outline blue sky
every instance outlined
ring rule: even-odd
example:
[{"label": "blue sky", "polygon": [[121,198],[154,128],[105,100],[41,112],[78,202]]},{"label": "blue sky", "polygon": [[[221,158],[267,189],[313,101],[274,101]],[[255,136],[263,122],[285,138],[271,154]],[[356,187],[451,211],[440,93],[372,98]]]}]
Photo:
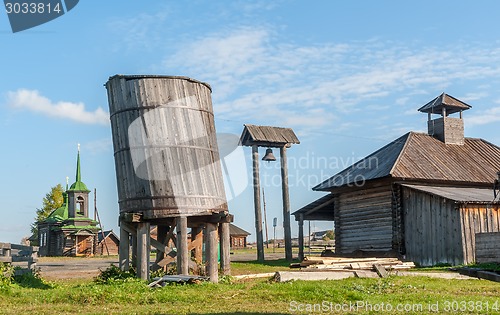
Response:
[{"label": "blue sky", "polygon": [[[72,11],[57,19],[27,31],[12,34],[6,13],[0,11],[0,138],[3,145],[0,165],[1,183],[1,205],[0,242],[18,242],[29,233],[29,226],[46,192],[57,183],[65,184],[66,175],[74,182],[77,143],[81,143],[82,178],[90,189],[97,188],[98,207],[104,227],[117,230],[118,205],[106,90],[103,85],[113,74],[160,74],[189,76],[211,84],[217,132],[240,134],[244,123],[293,127],[302,143],[288,150],[290,161],[290,197],[293,211],[323,195],[312,191],[311,187],[408,131],[425,131],[427,117],[415,110],[444,91],[474,106],[464,114],[466,136],[483,138],[499,146],[500,98],[498,91],[500,72],[499,2],[493,1],[470,2],[442,1],[191,1],[111,1],[81,1]],[[263,185],[266,192],[268,220],[278,216],[277,236],[282,236],[281,193],[279,182],[279,163],[262,164]],[[252,190],[250,185],[243,193],[229,202],[236,224],[254,234]],[[245,148],[248,176],[250,171],[249,148]],[[332,224],[314,223],[312,228],[323,229]],[[292,235],[297,236],[297,227],[293,219]]]}]

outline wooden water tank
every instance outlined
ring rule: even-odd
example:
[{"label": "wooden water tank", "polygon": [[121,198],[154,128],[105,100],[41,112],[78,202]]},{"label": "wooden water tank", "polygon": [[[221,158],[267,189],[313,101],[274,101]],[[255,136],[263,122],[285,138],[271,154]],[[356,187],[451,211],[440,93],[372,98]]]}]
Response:
[{"label": "wooden water tank", "polygon": [[186,77],[138,75],[114,75],[106,84],[108,94],[120,212],[142,213],[145,220],[150,220],[173,217],[181,215],[192,216],[207,215],[217,212],[227,211],[227,206],[217,143],[211,99],[211,89],[209,85]]}]

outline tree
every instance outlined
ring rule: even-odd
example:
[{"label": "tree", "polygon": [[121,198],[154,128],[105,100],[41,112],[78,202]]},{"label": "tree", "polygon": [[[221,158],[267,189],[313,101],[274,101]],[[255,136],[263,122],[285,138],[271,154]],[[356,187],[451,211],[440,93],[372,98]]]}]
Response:
[{"label": "tree", "polygon": [[334,231],[332,230],[328,230],[324,236],[323,235],[323,240],[325,241],[329,241],[334,239],[335,237]]},{"label": "tree", "polygon": [[31,238],[36,240],[31,243],[36,246],[38,242],[37,238],[38,234],[38,223],[46,219],[50,214],[54,210],[62,206],[63,202],[63,195],[64,190],[61,184],[57,184],[56,186],[52,187],[50,192],[45,195],[42,202],[42,208],[37,208],[36,213],[35,222],[31,224],[31,232],[34,237]]}]

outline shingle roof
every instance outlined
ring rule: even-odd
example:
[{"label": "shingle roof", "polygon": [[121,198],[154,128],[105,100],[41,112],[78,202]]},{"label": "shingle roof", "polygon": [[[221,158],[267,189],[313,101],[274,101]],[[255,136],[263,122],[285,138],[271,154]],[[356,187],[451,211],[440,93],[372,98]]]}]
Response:
[{"label": "shingle roof", "polygon": [[304,220],[324,220],[325,218],[329,218],[333,221],[334,209],[334,194],[328,194],[306,205],[292,213],[292,215],[295,215],[298,219],[298,215],[302,213],[304,216]]},{"label": "shingle roof", "polygon": [[430,194],[443,197],[457,202],[480,203],[486,203],[490,204],[495,203],[500,203],[500,200],[494,200],[493,189],[481,188],[459,187],[449,187],[431,186],[415,185],[403,184],[402,186],[421,191],[426,192]]},{"label": "shingle roof", "polygon": [[465,138],[464,145],[448,145],[426,134],[409,132],[353,165],[314,187],[313,190],[326,191],[335,188],[357,183],[362,180],[366,181],[387,177],[435,182],[450,182],[468,184],[492,184],[497,177],[497,173],[500,169],[500,147],[481,139]]},{"label": "shingle roof", "polygon": [[291,128],[287,128],[266,126],[259,126],[255,125],[245,124],[244,129],[240,138],[241,145],[246,146],[251,146],[255,144],[260,146],[273,147],[280,147],[287,144],[299,144],[300,142],[295,134]]},{"label": "shingle roof", "polygon": [[246,236],[250,235],[250,233],[231,223],[230,222],[229,228],[230,226],[230,235],[237,236]]}]

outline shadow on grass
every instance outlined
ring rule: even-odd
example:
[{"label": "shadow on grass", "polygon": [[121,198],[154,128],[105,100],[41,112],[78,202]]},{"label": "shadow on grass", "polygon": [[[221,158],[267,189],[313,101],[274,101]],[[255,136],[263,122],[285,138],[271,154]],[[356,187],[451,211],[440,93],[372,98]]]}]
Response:
[{"label": "shadow on grass", "polygon": [[40,277],[38,273],[37,273],[28,272],[23,274],[17,275],[14,276],[14,283],[15,283],[21,287],[26,288],[30,288],[46,290],[52,288],[52,286],[48,284]]}]

